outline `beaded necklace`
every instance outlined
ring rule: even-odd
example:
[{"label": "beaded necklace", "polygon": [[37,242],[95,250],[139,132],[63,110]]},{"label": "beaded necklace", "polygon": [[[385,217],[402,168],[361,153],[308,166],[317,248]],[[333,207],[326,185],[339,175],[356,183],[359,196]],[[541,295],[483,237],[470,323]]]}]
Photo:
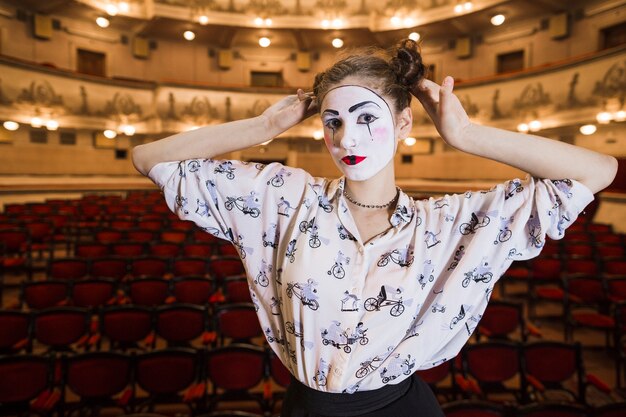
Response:
[{"label": "beaded necklace", "polygon": [[343,194],[351,203],[352,203],[358,206],[366,208],[378,209],[385,208],[389,206],[397,199],[399,195],[400,189],[399,187],[396,187],[396,195],[388,202],[384,204],[380,205],[372,204],[373,205],[360,203],[355,200],[351,197],[348,194],[344,187]]}]

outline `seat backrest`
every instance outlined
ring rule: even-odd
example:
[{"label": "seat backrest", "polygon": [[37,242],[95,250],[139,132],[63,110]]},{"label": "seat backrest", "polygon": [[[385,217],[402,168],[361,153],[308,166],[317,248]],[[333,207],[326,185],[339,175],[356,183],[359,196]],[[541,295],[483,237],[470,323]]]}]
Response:
[{"label": "seat backrest", "polygon": [[226,390],[248,390],[254,387],[260,383],[266,375],[266,355],[264,349],[260,347],[246,344],[232,344],[232,345],[207,351],[206,363],[207,376],[215,388]]},{"label": "seat backrest", "polygon": [[198,354],[194,349],[176,348],[168,348],[141,354],[136,357],[135,364],[135,379],[141,388],[150,394],[160,395],[175,394],[184,390],[194,383],[199,373],[199,360]]},{"label": "seat backrest", "polygon": [[491,341],[489,342],[483,342],[467,346],[463,353],[464,368],[469,375],[473,377],[479,382],[504,382],[512,379],[517,376],[521,379],[520,347],[517,343],[502,341]]},{"label": "seat backrest", "polygon": [[580,383],[583,376],[583,367],[581,351],[581,346],[577,342],[573,344],[553,341],[540,341],[526,344],[523,347],[523,353],[524,373],[538,379],[540,382],[549,384],[562,383],[569,380],[573,377],[577,377]]},{"label": "seat backrest", "polygon": [[93,308],[106,305],[108,302],[112,300],[116,293],[116,283],[113,279],[107,278],[98,278],[82,281],[74,282],[72,286],[71,295],[71,300],[73,305],[81,307]]},{"label": "seat backrest", "polygon": [[68,280],[78,280],[87,277],[89,272],[89,265],[88,260],[76,258],[68,258],[64,259],[54,259],[49,262],[48,273],[49,279]]},{"label": "seat backrest", "polygon": [[192,275],[203,276],[207,274],[208,268],[208,263],[206,258],[196,257],[182,257],[174,260],[172,270],[174,276],[181,276]]},{"label": "seat backrest", "polygon": [[147,306],[157,306],[165,303],[166,298],[169,296],[169,281],[161,278],[135,278],[127,282],[128,289],[127,293],[133,304]]},{"label": "seat backrest", "polygon": [[100,333],[114,343],[128,344],[126,343],[136,343],[146,338],[152,329],[152,313],[150,309],[146,307],[129,305],[113,306],[104,308],[100,314]]},{"label": "seat backrest", "polygon": [[195,339],[201,336],[203,332],[207,329],[207,311],[205,307],[192,304],[172,304],[159,307],[156,311],[156,330],[158,335],[169,342],[176,343],[190,342]]},{"label": "seat backrest", "polygon": [[164,276],[168,270],[168,263],[167,259],[158,257],[142,257],[144,258],[131,259],[130,272],[133,277],[155,277],[159,278]]},{"label": "seat backrest", "polygon": [[245,269],[240,258],[235,256],[215,256],[211,258],[209,265],[209,272],[220,282],[229,276],[240,275],[245,273]]},{"label": "seat backrest", "polygon": [[126,276],[128,268],[128,262],[125,258],[107,257],[95,259],[91,260],[90,275],[93,277],[112,278],[116,280],[120,280]]},{"label": "seat backrest", "polygon": [[83,399],[110,398],[119,393],[131,383],[131,357],[123,353],[115,352],[89,352],[68,357],[67,356],[64,367],[66,384],[74,393]]},{"label": "seat backrest", "polygon": [[207,303],[214,289],[214,284],[212,279],[204,277],[191,276],[187,277],[181,277],[174,278],[172,282],[172,292],[178,303],[188,303],[202,305]]},{"label": "seat backrest", "polygon": [[488,337],[499,338],[507,338],[517,331],[519,331],[523,339],[523,328],[524,324],[523,313],[523,307],[521,304],[507,301],[493,300],[488,305],[479,323],[479,330],[478,335],[482,332],[486,333]]},{"label": "seat backrest", "polygon": [[273,352],[270,355],[270,374],[273,380],[279,385],[285,388],[290,385],[292,376],[291,372],[288,369]]},{"label": "seat backrest", "polygon": [[0,310],[0,355],[4,352],[11,352],[16,344],[20,342],[29,340],[30,332],[30,316],[27,312],[8,310]]},{"label": "seat backrest", "polygon": [[21,302],[26,304],[30,309],[39,310],[51,307],[59,306],[63,304],[68,300],[69,292],[69,283],[65,281],[53,280],[48,281],[24,282],[21,288]]},{"label": "seat backrest", "polygon": [[45,389],[51,385],[52,366],[48,357],[37,355],[16,355],[0,357],[0,404],[7,405],[14,403],[27,402],[34,399]]},{"label": "seat backrest", "polygon": [[216,327],[218,335],[221,339],[228,338],[235,342],[244,341],[251,344],[251,339],[261,336],[263,332],[258,319],[254,305],[251,303],[232,303],[218,306],[215,312],[216,322]]},{"label": "seat backrest", "polygon": [[69,350],[72,345],[80,340],[82,336],[86,335],[89,329],[88,324],[90,316],[87,310],[76,307],[54,307],[39,311],[35,314],[34,323],[34,336],[37,341],[54,349]]}]

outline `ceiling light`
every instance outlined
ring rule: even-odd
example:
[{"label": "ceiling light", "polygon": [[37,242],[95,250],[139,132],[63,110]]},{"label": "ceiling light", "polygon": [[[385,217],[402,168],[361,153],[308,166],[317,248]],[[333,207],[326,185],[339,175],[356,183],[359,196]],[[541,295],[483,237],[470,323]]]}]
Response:
[{"label": "ceiling light", "polygon": [[327,19],[323,19],[321,22],[321,27],[324,29],[328,29],[330,26],[330,21]]},{"label": "ceiling light", "polygon": [[17,122],[11,121],[5,121],[3,124],[3,126],[6,130],[13,131],[17,130],[19,128],[19,124]]},{"label": "ceiling light", "polygon": [[110,21],[105,17],[104,17],[101,16],[96,19],[96,23],[99,27],[103,28],[107,28],[110,24]]},{"label": "ceiling light", "polygon": [[117,6],[113,4],[108,4],[105,8],[106,13],[110,15],[110,16],[114,16],[117,15],[118,11],[119,11]]},{"label": "ceiling light", "polygon": [[264,48],[265,48],[271,45],[271,40],[267,37],[263,37],[259,38],[259,45]]},{"label": "ceiling light", "polygon": [[526,133],[530,130],[528,124],[524,123],[521,123],[517,125],[517,129],[519,132]]},{"label": "ceiling light", "polygon": [[339,28],[343,26],[343,21],[341,18],[337,18],[332,20],[332,27],[335,28]]},{"label": "ceiling light", "polygon": [[420,34],[416,32],[413,32],[409,34],[408,38],[416,42],[421,38],[421,36]]},{"label": "ceiling light", "polygon": [[53,131],[55,131],[58,129],[59,125],[60,124],[56,121],[54,120],[50,120],[46,122],[46,129]]},{"label": "ceiling light", "polygon": [[614,114],[614,120],[620,122],[626,120],[626,111],[622,110],[618,111]]},{"label": "ceiling light", "polygon": [[313,132],[313,137],[315,140],[319,140],[323,139],[324,135],[323,130],[319,129]]},{"label": "ceiling light", "polygon": [[410,147],[415,145],[416,143],[416,138],[412,137],[408,137],[404,139],[404,143],[405,145]]},{"label": "ceiling light", "polygon": [[463,10],[463,6],[462,4],[458,4],[454,6],[454,12],[457,13],[461,13]]},{"label": "ceiling light", "polygon": [[465,11],[469,11],[472,10],[473,6],[473,5],[471,1],[467,1],[463,4],[463,8]]},{"label": "ceiling light", "polygon": [[595,125],[591,124],[589,124],[581,126],[579,130],[581,134],[586,135],[590,135],[594,134],[597,130],[597,128]]},{"label": "ceiling light", "polygon": [[120,130],[127,136],[132,136],[135,134],[136,130],[134,126],[132,125],[128,125],[124,124],[120,126]]},{"label": "ceiling light", "polygon": [[43,123],[43,121],[38,117],[33,117],[30,122],[31,126],[35,128],[39,128],[42,127]]},{"label": "ceiling light", "polygon": [[528,123],[528,126],[530,130],[530,131],[535,132],[540,130],[542,126],[542,123],[538,120],[533,120]]},{"label": "ceiling light", "polygon": [[119,10],[124,13],[125,13],[129,12],[130,7],[128,3],[129,2],[123,1],[118,3]]},{"label": "ceiling light", "polygon": [[340,48],[344,45],[344,41],[340,38],[334,38],[332,41],[332,46],[336,48]]},{"label": "ceiling light", "polygon": [[202,25],[207,25],[209,22],[209,17],[205,15],[202,15],[198,17],[198,22]]},{"label": "ceiling light", "polygon": [[493,16],[492,16],[490,20],[493,26],[499,26],[504,23],[506,18],[505,17],[503,14],[498,14]]},{"label": "ceiling light", "polygon": [[271,26],[273,22],[271,18],[267,18],[264,20],[264,24],[267,26]]},{"label": "ceiling light", "polygon": [[106,138],[110,139],[114,139],[117,135],[117,132],[113,131],[115,130],[108,129],[106,130],[104,130],[103,134]]},{"label": "ceiling light", "polygon": [[414,19],[410,17],[408,17],[403,20],[404,27],[410,27],[414,26]]},{"label": "ceiling light", "polygon": [[612,114],[606,111],[605,111],[598,113],[596,116],[596,120],[601,124],[607,124],[613,119]]},{"label": "ceiling light", "polygon": [[402,21],[400,17],[396,15],[395,15],[389,19],[392,25],[397,27],[400,26],[401,26]]},{"label": "ceiling light", "polygon": [[186,31],[185,31],[183,35],[186,40],[190,41],[194,40],[196,35],[195,34],[193,31],[188,30]]},{"label": "ceiling light", "polygon": [[263,19],[260,17],[258,17],[254,19],[254,24],[257,26],[262,26],[263,24]]}]

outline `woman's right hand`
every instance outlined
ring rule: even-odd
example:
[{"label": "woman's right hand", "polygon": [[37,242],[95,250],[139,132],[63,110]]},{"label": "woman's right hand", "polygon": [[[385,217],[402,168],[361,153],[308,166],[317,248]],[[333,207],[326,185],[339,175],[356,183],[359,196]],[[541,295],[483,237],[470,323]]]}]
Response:
[{"label": "woman's right hand", "polygon": [[265,110],[261,115],[267,118],[271,130],[279,134],[285,131],[311,116],[317,113],[317,105],[312,93],[305,93],[302,89],[298,89],[296,95],[290,95],[282,99]]}]

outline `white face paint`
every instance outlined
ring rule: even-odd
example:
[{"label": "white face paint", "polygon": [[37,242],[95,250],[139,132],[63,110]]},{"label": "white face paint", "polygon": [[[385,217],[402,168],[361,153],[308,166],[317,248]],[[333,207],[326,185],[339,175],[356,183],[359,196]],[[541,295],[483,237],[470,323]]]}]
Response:
[{"label": "white face paint", "polygon": [[320,112],[322,121],[324,125],[324,140],[335,163],[347,179],[358,181],[370,179],[388,165],[393,158],[396,148],[395,125],[390,106],[379,96],[368,88],[351,85],[337,87],[329,91],[323,99]]}]

